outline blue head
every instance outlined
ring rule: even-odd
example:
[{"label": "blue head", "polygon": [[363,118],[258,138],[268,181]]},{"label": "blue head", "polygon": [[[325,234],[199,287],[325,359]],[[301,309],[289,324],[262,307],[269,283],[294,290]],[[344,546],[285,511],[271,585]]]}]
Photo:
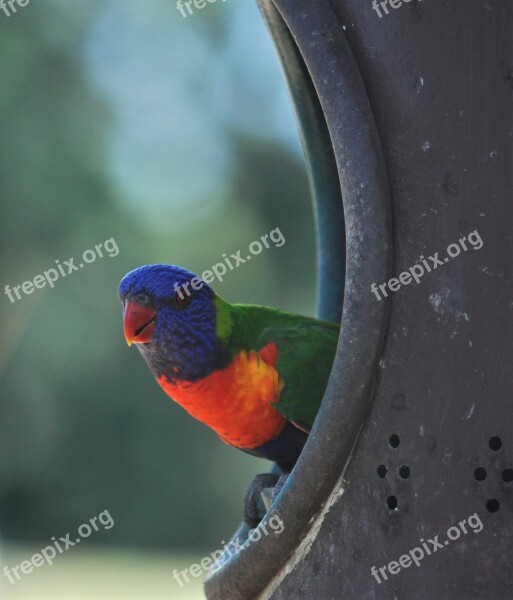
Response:
[{"label": "blue head", "polygon": [[119,294],[123,304],[125,336],[129,345],[135,343],[156,377],[166,375],[169,380],[197,381],[221,366],[225,358],[222,345],[216,333],[217,325],[217,310],[220,300],[206,283],[193,273],[177,266],[158,264],[141,267],[130,272],[120,281]]}]

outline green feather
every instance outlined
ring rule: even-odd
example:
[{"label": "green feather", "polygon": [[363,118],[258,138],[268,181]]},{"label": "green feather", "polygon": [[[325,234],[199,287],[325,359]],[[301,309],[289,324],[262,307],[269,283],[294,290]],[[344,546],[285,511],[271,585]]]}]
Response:
[{"label": "green feather", "polygon": [[277,370],[285,385],[280,397],[274,406],[288,421],[299,421],[312,426],[321,402],[331,370],[339,336],[339,324],[306,317],[271,308],[253,305],[236,304],[232,305],[217,297],[215,302],[217,313],[217,329],[219,337],[225,341],[228,352],[232,358],[243,350],[250,351],[258,351],[271,342],[275,343],[278,349]]}]

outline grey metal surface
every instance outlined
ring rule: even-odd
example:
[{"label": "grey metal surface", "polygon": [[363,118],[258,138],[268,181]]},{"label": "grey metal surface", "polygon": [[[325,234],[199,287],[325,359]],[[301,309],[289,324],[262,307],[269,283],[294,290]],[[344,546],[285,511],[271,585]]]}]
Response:
[{"label": "grey metal surface", "polygon": [[[283,20],[292,33],[304,63],[293,50],[279,52],[292,88],[316,86],[311,119],[325,120],[332,144],[326,161],[336,160],[346,216],[347,254],[343,332],[333,374],[316,427],[294,474],[271,512],[283,511],[286,531],[275,539],[264,539],[239,554],[207,584],[207,597],[226,600],[255,598],[290,599],[504,600],[513,598],[513,518],[513,378],[511,374],[513,327],[513,239],[513,0],[390,0],[380,16],[370,0],[276,0],[261,2],[278,48],[286,37]],[[385,178],[379,168],[382,147],[389,178],[393,213],[393,274],[397,277],[417,264],[430,266],[418,282],[410,281],[379,301],[369,287],[390,280],[386,240],[390,230],[386,207]],[[358,439],[342,482],[340,478],[353,442]],[[460,244],[459,256],[448,256],[450,244]],[[381,210],[383,217],[382,230],[372,229]],[[338,274],[326,266],[324,282]],[[471,231],[484,245],[468,243]],[[387,327],[383,352],[380,343],[385,323]],[[392,304],[388,322],[386,300]],[[281,26],[273,4],[282,16]],[[372,381],[377,376],[371,402]]]},{"label": "grey metal surface", "polygon": [[[392,312],[372,410],[345,477],[348,483],[346,492],[325,518],[316,539],[301,564],[277,583],[272,599],[337,599],[504,600],[513,598],[513,481],[513,408],[512,347],[513,325],[512,263],[513,181],[513,3],[509,0],[446,0],[405,3],[379,18],[368,0],[334,0],[330,2],[277,1],[290,23],[309,22],[309,11],[324,12],[334,9],[363,76],[384,149],[392,190],[394,225],[394,275],[407,270],[420,259],[439,252],[443,265],[392,294]],[[476,229],[484,245],[448,258],[446,248]],[[419,547],[426,557],[398,570],[395,562]],[[299,46],[311,44],[306,25],[296,31]],[[459,523],[476,514],[483,527],[481,532],[474,516],[475,531],[466,524],[466,534]],[[449,540],[446,533],[451,526],[460,529],[458,539]],[[429,542],[438,534],[441,547]],[[375,565],[381,584],[370,572]],[[378,570],[386,565],[387,581]],[[420,538],[433,553],[428,555]]]},{"label": "grey metal surface", "polygon": [[[243,549],[207,580],[205,587],[208,598],[227,600],[255,598],[280,570],[305,538],[311,536],[315,518],[322,510],[328,497],[341,477],[370,406],[373,386],[387,322],[387,302],[377,303],[365,292],[374,280],[389,277],[391,266],[391,228],[388,181],[378,135],[363,84],[349,47],[340,32],[333,13],[312,15],[313,22],[302,32],[308,42],[301,57],[281,17],[270,2],[260,4],[286,65],[285,69],[300,122],[315,198],[319,204],[318,213],[321,285],[320,312],[323,316],[340,314],[341,290],[344,290],[342,329],[336,361],[321,410],[298,464],[265,519],[264,524],[278,514],[283,521],[285,530],[278,536],[267,536]],[[314,62],[320,63],[310,79],[306,67]],[[296,30],[303,16],[296,12]],[[325,36],[317,38],[318,27],[323,28]],[[341,195],[343,199],[344,220],[341,213]],[[242,528],[238,535],[248,533]]]}]

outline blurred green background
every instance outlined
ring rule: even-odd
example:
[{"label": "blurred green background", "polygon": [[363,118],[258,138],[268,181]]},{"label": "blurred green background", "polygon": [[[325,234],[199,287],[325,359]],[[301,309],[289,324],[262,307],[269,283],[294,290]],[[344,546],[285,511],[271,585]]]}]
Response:
[{"label": "blurred green background", "polygon": [[126,347],[116,289],[121,276],[135,267],[152,262],[177,263],[199,273],[278,226],[287,240],[281,248],[272,247],[213,286],[228,301],[266,304],[313,315],[315,299],[315,252],[314,227],[302,154],[290,104],[270,39],[253,1],[219,0],[183,19],[173,0],[32,0],[9,17],[0,11],[0,234],[1,287],[19,285],[72,256],[79,260],[83,252],[112,237],[119,247],[119,256],[105,257],[12,304],[4,293],[0,301],[2,327],[0,356],[0,568],[16,565],[44,546],[107,509],[116,523],[111,530],[94,532],[86,542],[13,585],[0,575],[0,596],[8,598],[201,598],[201,578],[181,589],[172,577],[173,568],[184,568],[220,547],[240,522],[243,492],[255,473],[267,471],[270,465],[224,445],[215,434],[177,407],[159,389],[136,349]]}]

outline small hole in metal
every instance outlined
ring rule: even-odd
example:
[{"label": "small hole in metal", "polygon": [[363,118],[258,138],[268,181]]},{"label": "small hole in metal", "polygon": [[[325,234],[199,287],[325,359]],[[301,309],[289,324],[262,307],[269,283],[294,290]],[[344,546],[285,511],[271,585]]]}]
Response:
[{"label": "small hole in metal", "polygon": [[490,499],[489,501],[488,499],[486,506],[487,510],[491,513],[494,513],[498,511],[500,507],[500,504],[498,500],[494,499]]},{"label": "small hole in metal", "polygon": [[492,450],[497,451],[502,447],[502,442],[500,438],[500,437],[495,436],[489,439],[489,446]]},{"label": "small hole in metal", "polygon": [[385,478],[387,474],[387,467],[384,465],[379,465],[377,468],[377,473],[380,478]]},{"label": "small hole in metal", "polygon": [[408,479],[410,476],[410,468],[406,465],[402,465],[399,469],[399,474],[402,479]]},{"label": "small hole in metal", "polygon": [[392,496],[388,497],[386,502],[389,509],[390,510],[396,510],[398,505],[398,502],[396,497],[395,496]]},{"label": "small hole in metal", "polygon": [[482,467],[477,467],[474,472],[474,476],[477,481],[483,481],[487,478],[487,473],[486,469]]},{"label": "small hole in metal", "polygon": [[392,448],[396,448],[398,447],[400,443],[400,439],[398,435],[396,434],[392,434],[389,441],[390,445]]},{"label": "small hole in metal", "polygon": [[502,478],[504,482],[508,482],[508,483],[513,481],[513,469],[509,468],[505,469],[504,469],[502,473]]}]

